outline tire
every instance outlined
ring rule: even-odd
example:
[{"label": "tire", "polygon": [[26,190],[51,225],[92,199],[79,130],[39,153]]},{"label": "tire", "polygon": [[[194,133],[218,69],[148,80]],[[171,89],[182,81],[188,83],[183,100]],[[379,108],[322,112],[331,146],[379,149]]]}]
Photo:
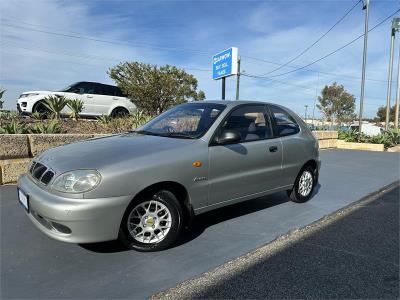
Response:
[{"label": "tire", "polygon": [[40,114],[42,119],[46,119],[48,117],[49,113],[49,111],[43,103],[42,101],[39,101],[33,106],[32,113],[37,112]]},{"label": "tire", "polygon": [[[154,194],[132,202],[127,209],[122,220],[119,232],[119,239],[127,248],[143,252],[159,251],[165,249],[174,243],[177,239],[183,227],[183,210],[175,195],[167,190],[160,190]],[[168,229],[168,225],[170,221],[170,226]]]},{"label": "tire", "polygon": [[117,118],[124,117],[128,115],[129,115],[129,111],[125,108],[121,107],[117,107],[116,109],[115,107],[111,113],[111,117],[113,118]]},{"label": "tire", "polygon": [[288,190],[287,193],[289,197],[292,201],[297,203],[301,203],[305,202],[309,200],[313,193],[314,188],[318,180],[318,171],[307,164],[299,173],[296,179],[292,190]]}]

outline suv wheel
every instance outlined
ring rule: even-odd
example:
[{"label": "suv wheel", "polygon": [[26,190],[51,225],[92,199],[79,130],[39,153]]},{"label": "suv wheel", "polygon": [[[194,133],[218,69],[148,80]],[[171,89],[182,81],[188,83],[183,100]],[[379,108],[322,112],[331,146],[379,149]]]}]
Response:
[{"label": "suv wheel", "polygon": [[48,108],[44,105],[42,101],[38,101],[33,107],[32,112],[34,113],[36,112],[40,114],[42,118],[42,119],[46,119],[49,113],[49,112]]},{"label": "suv wheel", "polygon": [[174,194],[166,190],[162,190],[149,197],[144,197],[138,201],[135,201],[131,203],[125,213],[121,224],[119,236],[120,241],[128,248],[140,251],[156,251],[165,249],[173,243],[177,238],[182,228],[183,222],[183,214],[181,206]]},{"label": "suv wheel", "polygon": [[305,166],[298,175],[296,179],[292,190],[287,191],[288,195],[292,201],[300,203],[305,202],[310,199],[314,188],[316,184],[317,176],[316,171],[310,166]]},{"label": "suv wheel", "polygon": [[111,113],[111,117],[114,118],[124,117],[128,115],[129,113],[129,111],[125,108],[122,107],[118,107],[114,109],[113,110]]}]

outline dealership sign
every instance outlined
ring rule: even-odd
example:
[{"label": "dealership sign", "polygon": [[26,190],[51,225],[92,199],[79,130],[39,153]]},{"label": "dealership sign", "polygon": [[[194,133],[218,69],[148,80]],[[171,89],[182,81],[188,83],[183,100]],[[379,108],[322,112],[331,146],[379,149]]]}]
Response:
[{"label": "dealership sign", "polygon": [[237,74],[238,64],[238,48],[232,47],[228,49],[221,52],[217,54],[212,57],[212,67],[213,79],[218,79],[229,76]]}]

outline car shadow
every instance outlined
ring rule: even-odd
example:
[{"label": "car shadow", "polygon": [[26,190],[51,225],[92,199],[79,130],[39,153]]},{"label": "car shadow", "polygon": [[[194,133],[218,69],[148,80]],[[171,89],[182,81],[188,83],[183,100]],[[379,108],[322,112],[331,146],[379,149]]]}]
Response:
[{"label": "car shadow", "polygon": [[[280,192],[270,195],[261,197],[235,204],[220,208],[207,212],[195,217],[190,225],[184,228],[178,241],[169,248],[174,248],[189,242],[200,236],[207,228],[226,221],[276,206],[291,201],[285,192]],[[128,251],[118,240],[112,241],[87,244],[78,244],[83,248],[89,251],[100,253],[112,253]],[[312,197],[316,196],[321,186],[318,182],[314,189]]]}]

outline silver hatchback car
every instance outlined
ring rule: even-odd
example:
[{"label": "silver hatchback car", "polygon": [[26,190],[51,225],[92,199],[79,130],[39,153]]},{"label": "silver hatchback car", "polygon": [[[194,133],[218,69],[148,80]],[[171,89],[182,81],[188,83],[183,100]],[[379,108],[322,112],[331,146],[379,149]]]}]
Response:
[{"label": "silver hatchback car", "polygon": [[166,248],[176,240],[184,225],[195,215],[235,203],[281,191],[287,191],[289,197],[296,202],[303,202],[309,199],[318,180],[320,164],[318,142],[301,118],[288,109],[279,105],[252,101],[202,101],[183,104],[170,109],[135,131],[114,136],[92,139],[50,149],[34,158],[27,174],[20,176],[18,183],[19,199],[33,223],[45,234],[58,240],[75,243],[89,243],[119,239],[129,248],[144,251],[152,251]]}]

